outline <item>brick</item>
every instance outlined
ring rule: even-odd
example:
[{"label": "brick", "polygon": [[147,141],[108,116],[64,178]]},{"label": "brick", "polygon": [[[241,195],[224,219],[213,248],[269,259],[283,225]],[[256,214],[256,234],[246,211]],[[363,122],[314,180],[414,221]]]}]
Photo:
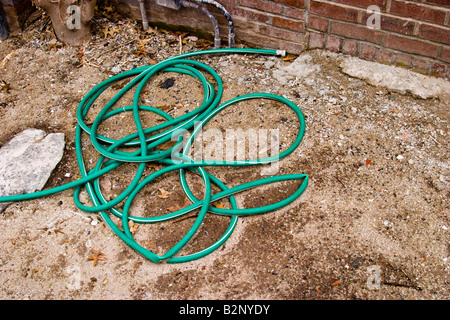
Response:
[{"label": "brick", "polygon": [[332,35],[328,35],[326,41],[326,46],[325,44],[326,49],[335,52],[339,52],[340,50],[340,45],[341,39],[338,37]]},{"label": "brick", "polygon": [[450,47],[443,47],[442,52],[440,59],[441,60],[445,62],[446,62],[450,63]]},{"label": "brick", "polygon": [[[396,32],[402,34],[409,35],[413,35],[414,33],[415,21],[409,19],[397,18],[399,17],[388,16],[384,14],[380,14],[380,26],[382,30],[386,30]],[[361,22],[363,25],[367,25],[367,21],[371,14],[364,13]]]},{"label": "brick", "polygon": [[271,26],[265,25],[260,25],[259,28],[259,33],[262,34],[266,35],[266,36],[278,39],[301,43],[303,42],[305,38],[305,34],[297,32],[291,31],[286,30]]},{"label": "brick", "polygon": [[273,13],[277,14],[281,14],[283,10],[283,6],[279,4],[270,1],[258,0],[240,0],[240,2],[239,2],[241,6],[259,10],[265,12]]},{"label": "brick", "polygon": [[305,9],[294,8],[290,7],[285,7],[282,15],[285,17],[290,18],[294,18],[300,20],[304,20],[305,18]]},{"label": "brick", "polygon": [[237,4],[237,0],[220,0],[221,4],[225,3],[235,5]]},{"label": "brick", "polygon": [[433,62],[431,66],[431,70],[430,75],[441,78],[445,77],[446,72],[448,68],[448,67],[446,64],[437,62]]},{"label": "brick", "polygon": [[391,2],[390,13],[403,17],[407,17],[416,19],[421,21],[424,20],[433,22],[437,24],[443,25],[445,20],[445,11],[434,8],[430,6],[426,6],[410,2],[405,2],[397,0],[392,0]]},{"label": "brick", "polygon": [[234,17],[239,17],[260,22],[266,23],[270,22],[270,16],[266,14],[253,11],[238,7],[232,7],[228,8],[229,13]]},{"label": "brick", "polygon": [[310,13],[321,16],[341,20],[352,22],[357,22],[358,18],[358,9],[351,8],[324,2],[312,1],[310,3]]},{"label": "brick", "polygon": [[388,0],[333,0],[333,2],[340,3],[353,6],[359,7],[365,9],[372,5],[377,5],[380,9],[380,10],[385,12],[386,10],[386,5]]},{"label": "brick", "polygon": [[423,38],[446,44],[450,44],[450,28],[446,27],[438,27],[433,25],[425,24],[421,24],[419,27],[419,36]]},{"label": "brick", "polygon": [[373,61],[375,58],[376,54],[376,50],[377,48],[372,45],[367,44],[363,43],[361,46],[360,58],[367,60]]},{"label": "brick", "polygon": [[303,43],[296,43],[282,40],[279,44],[277,49],[284,50],[285,50],[290,53],[295,54],[299,54],[305,50]]},{"label": "brick", "polygon": [[391,64],[393,63],[394,55],[395,57],[394,51],[388,49],[382,48],[380,48],[378,58],[378,62],[386,64]]},{"label": "brick", "polygon": [[401,67],[405,67],[409,68],[411,65],[413,58],[414,57],[409,54],[398,53],[396,57],[396,65]]},{"label": "brick", "polygon": [[415,57],[412,63],[413,69],[421,73],[428,74],[428,70],[430,63],[430,61],[426,59]]},{"label": "brick", "polygon": [[411,53],[422,55],[435,58],[437,57],[438,47],[437,45],[422,41],[410,38],[402,37],[392,34],[386,34],[385,47],[395,49],[406,52]]},{"label": "brick", "polygon": [[275,0],[276,3],[279,3],[294,7],[299,8],[306,8],[305,0]]},{"label": "brick", "polygon": [[327,31],[328,29],[328,20],[326,19],[314,16],[309,16],[308,23],[308,27],[316,30],[323,31]]},{"label": "brick", "polygon": [[276,39],[259,34],[252,32],[250,32],[246,29],[242,29],[238,28],[237,30],[236,28],[236,38],[241,42],[247,45],[262,47],[270,49],[279,49],[279,45],[280,41]]},{"label": "brick", "polygon": [[304,22],[300,21],[296,21],[279,17],[273,17],[272,25],[290,30],[302,32],[304,29]]},{"label": "brick", "polygon": [[324,35],[319,33],[310,33],[309,36],[309,49],[323,48],[324,39]]},{"label": "brick", "polygon": [[438,5],[445,7],[450,8],[450,2],[449,4],[448,0],[426,0],[425,2],[429,4],[433,4]]},{"label": "brick", "polygon": [[347,54],[352,56],[356,56],[357,50],[357,41],[355,40],[349,40],[345,39],[343,42],[342,49],[342,53]]},{"label": "brick", "polygon": [[382,32],[378,31],[379,30],[370,29],[365,26],[345,23],[337,21],[332,21],[331,24],[331,30],[330,28],[331,33],[359,40],[361,40],[379,44],[381,43],[382,36]]}]

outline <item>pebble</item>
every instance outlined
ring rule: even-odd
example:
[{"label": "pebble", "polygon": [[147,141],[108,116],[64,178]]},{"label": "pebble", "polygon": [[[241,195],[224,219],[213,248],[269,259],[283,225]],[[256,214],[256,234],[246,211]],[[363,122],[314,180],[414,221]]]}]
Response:
[{"label": "pebble", "polygon": [[269,61],[271,60],[267,61],[266,61],[264,65],[266,67],[264,68],[270,69],[274,67],[275,66],[275,62],[273,61]]}]

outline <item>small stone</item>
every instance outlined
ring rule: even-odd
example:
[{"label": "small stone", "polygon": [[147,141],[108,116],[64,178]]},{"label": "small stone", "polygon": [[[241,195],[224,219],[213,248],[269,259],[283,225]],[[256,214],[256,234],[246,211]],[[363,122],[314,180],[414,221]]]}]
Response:
[{"label": "small stone", "polygon": [[363,264],[364,260],[361,257],[357,257],[356,259],[351,262],[350,266],[352,269],[356,269]]},{"label": "small stone", "polygon": [[401,155],[398,155],[396,158],[399,160],[401,160],[405,158]]},{"label": "small stone", "polygon": [[113,67],[111,70],[111,72],[116,73],[117,74],[121,72],[121,69],[120,68],[116,66],[117,67]]},{"label": "small stone", "polygon": [[161,83],[159,87],[163,89],[167,89],[173,86],[175,82],[175,79],[173,78],[169,78],[167,79],[163,82]]},{"label": "small stone", "polygon": [[270,69],[271,69],[275,66],[275,62],[273,61],[269,61],[271,60],[267,61],[264,63],[265,68]]},{"label": "small stone", "polygon": [[[0,150],[0,196],[8,196],[35,192],[41,190],[45,185],[52,172],[63,156],[65,143],[65,135],[62,133],[52,133],[47,135],[44,131],[36,129],[26,129],[17,135],[3,146]],[[4,211],[9,204],[5,203],[0,203],[0,213]]]},{"label": "small stone", "polygon": [[346,102],[348,100],[347,97],[340,95],[339,98],[344,102]]}]

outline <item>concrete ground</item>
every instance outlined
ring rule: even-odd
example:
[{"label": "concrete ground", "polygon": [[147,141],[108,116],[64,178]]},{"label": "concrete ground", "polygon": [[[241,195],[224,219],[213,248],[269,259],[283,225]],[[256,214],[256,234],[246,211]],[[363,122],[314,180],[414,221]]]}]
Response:
[{"label": "concrete ground", "polygon": [[[306,134],[297,151],[279,162],[278,174],[307,173],[310,182],[304,194],[287,207],[262,215],[240,218],[234,232],[223,247],[202,259],[182,264],[155,264],[135,252],[117,237],[97,215],[80,211],[73,202],[73,189],[39,199],[13,203],[0,215],[0,299],[29,299],[274,299],[292,300],[413,299],[449,299],[449,171],[447,82],[423,76],[423,80],[443,89],[424,99],[412,94],[413,90],[404,91],[350,75],[343,67],[347,57],[321,51],[312,51],[290,59],[253,55],[225,55],[194,58],[209,65],[218,72],[225,85],[223,101],[251,92],[269,92],[284,96],[297,104],[306,117]],[[42,17],[31,22],[22,35],[0,42],[0,113],[2,120],[0,139],[1,146],[24,128],[38,128],[49,132],[62,132],[67,136],[64,156],[47,183],[46,188],[62,185],[80,177],[75,155],[74,140],[77,104],[91,88],[113,74],[160,61],[179,53],[208,47],[208,43],[194,36],[157,29],[144,33],[138,23],[114,17],[96,16],[93,40],[81,48],[65,46],[56,39]],[[264,100],[234,105],[216,117],[205,129],[279,129],[280,148],[286,148],[295,138],[299,126],[293,113],[284,105]],[[145,103],[163,109],[175,116],[198,107],[203,93],[198,83],[184,74],[159,74],[148,85],[142,98]],[[169,207],[185,205],[176,173],[169,174],[147,186],[131,208],[136,215],[147,216],[167,213]],[[135,237],[145,247],[162,255],[186,233],[195,219],[134,227]],[[279,201],[294,191],[298,182],[285,182],[246,191],[237,196],[239,206],[249,208]],[[230,218],[208,214],[200,229],[180,255],[194,252],[214,242],[227,228]],[[260,167],[228,168],[207,168],[230,187],[262,177]],[[102,178],[104,192],[113,199],[132,179],[137,166],[128,164]],[[134,130],[131,117],[125,116],[106,120],[100,129],[106,136],[119,137]],[[85,135],[83,141],[86,162],[93,166],[99,156]],[[111,98],[124,84],[118,84],[103,94],[87,121],[93,120],[102,103]],[[201,196],[203,186],[199,178],[188,176],[194,190]],[[160,122],[159,118],[145,114],[142,120],[150,126]],[[159,86],[171,77],[173,85],[165,89]],[[167,198],[158,197],[160,189],[170,192]],[[84,190],[80,199],[88,205],[88,195]],[[90,259],[100,250],[99,261]],[[158,168],[148,167],[147,174]]]}]

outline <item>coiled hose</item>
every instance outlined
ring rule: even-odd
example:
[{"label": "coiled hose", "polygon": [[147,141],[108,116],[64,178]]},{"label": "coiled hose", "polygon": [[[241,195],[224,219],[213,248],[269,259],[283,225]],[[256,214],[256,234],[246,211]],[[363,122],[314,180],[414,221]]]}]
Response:
[{"label": "coiled hose", "polygon": [[[229,188],[220,180],[205,170],[205,166],[243,166],[268,164],[286,157],[296,149],[303,138],[305,130],[305,122],[303,114],[299,107],[291,101],[281,96],[267,93],[255,93],[239,96],[220,104],[224,88],[221,79],[213,69],[203,63],[186,58],[199,55],[232,53],[251,54],[280,55],[281,51],[275,50],[236,48],[222,48],[185,53],[171,58],[154,65],[142,66],[114,76],[97,85],[87,93],[78,106],[75,140],[77,161],[82,178],[60,186],[32,193],[0,197],[0,202],[12,202],[38,198],[74,188],[74,201],[78,208],[86,212],[97,213],[120,239],[146,258],[154,262],[178,263],[191,261],[206,256],[221,246],[231,235],[236,225],[238,217],[264,213],[282,208],[297,199],[307,187],[309,177],[305,174],[293,174],[272,176]],[[299,121],[299,130],[296,138],[291,146],[279,154],[260,159],[230,161],[214,160],[195,160],[188,157],[189,150],[194,140],[205,124],[224,109],[238,102],[252,99],[271,99],[285,104],[294,111]],[[202,82],[204,94],[203,103],[196,109],[176,118],[159,109],[139,104],[139,98],[142,90],[151,77],[160,72],[175,72],[188,75]],[[130,215],[130,206],[137,195],[145,186],[164,174],[178,170],[181,187],[192,204],[182,209],[157,217],[140,217]],[[171,220],[185,215],[200,208],[197,218],[191,228],[177,244],[161,256],[143,247],[135,240],[129,227],[130,220],[136,223],[156,223]],[[238,208],[234,194],[263,185],[287,180],[302,180],[297,190],[290,196],[276,203],[259,207],[242,209]],[[231,217],[230,223],[224,234],[212,245],[195,253],[182,256],[175,256],[197,232],[207,212]],[[119,196],[108,202],[100,189],[99,177],[129,162],[138,163],[138,168],[135,176],[130,184]],[[105,120],[123,112],[132,112],[137,132],[116,140],[98,134],[99,125]],[[115,95],[101,110],[90,127],[83,121],[89,110],[98,97],[110,86],[118,81],[130,77],[135,77]],[[99,158],[94,169],[87,171],[84,161],[81,144],[81,136],[83,132],[88,134],[93,145],[100,154]],[[201,176],[205,190],[203,199],[195,198],[186,180],[186,169]],[[152,112],[165,118],[166,122],[144,129],[139,116],[142,111]],[[112,109],[118,100],[134,86],[136,86],[132,105]],[[150,162],[162,164],[163,168],[143,178],[144,169]],[[87,191],[94,206],[87,206],[81,203],[79,196],[84,187]],[[223,198],[229,198],[231,209],[213,207],[211,203]],[[160,145],[171,140],[176,140],[176,144],[166,150],[154,150]],[[122,229],[112,221],[111,214],[122,219]],[[217,92],[209,80],[201,71],[212,76],[217,84]],[[213,195],[211,191],[212,184],[218,186],[222,191]],[[140,149],[132,152],[123,151],[123,147],[129,146]],[[187,139],[183,133],[190,129],[193,131]],[[124,200],[122,211],[115,207]]]}]

